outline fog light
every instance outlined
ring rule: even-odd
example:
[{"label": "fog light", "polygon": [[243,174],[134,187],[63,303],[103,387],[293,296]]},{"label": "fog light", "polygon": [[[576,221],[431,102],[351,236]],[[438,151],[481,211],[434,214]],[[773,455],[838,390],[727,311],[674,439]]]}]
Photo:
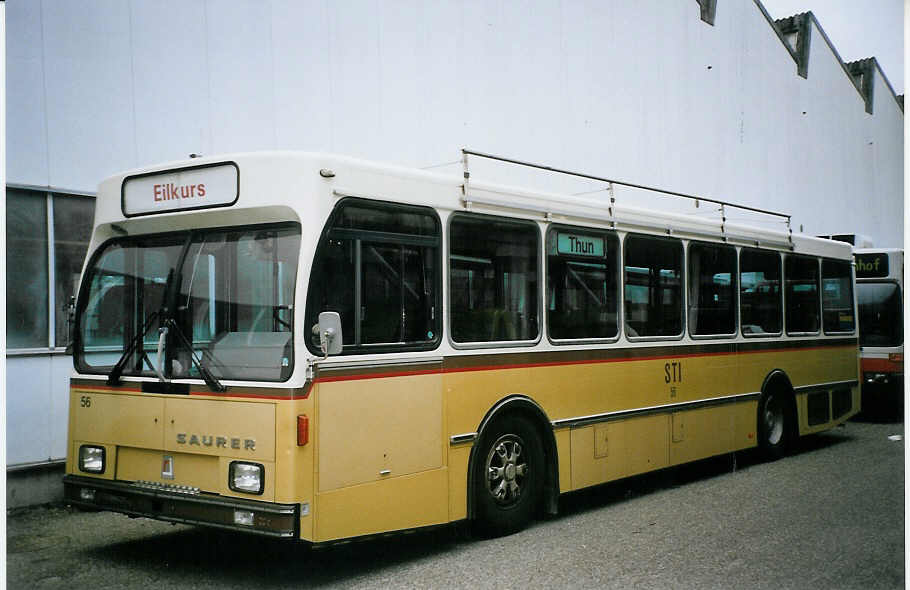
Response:
[{"label": "fog light", "polygon": [[229,470],[229,488],[234,491],[255,494],[263,494],[264,486],[263,474],[264,470],[263,465],[259,464],[235,461],[230,463]]},{"label": "fog light", "polygon": [[95,495],[95,489],[81,488],[80,491],[80,499],[84,501],[88,501],[90,502],[94,501]]},{"label": "fog light", "polygon": [[234,510],[234,524],[238,525],[247,526],[253,526],[254,522],[254,513],[250,511],[238,510]]},{"label": "fog light", "polygon": [[82,445],[79,450],[79,469],[84,472],[99,474],[104,472],[105,468],[105,447]]}]

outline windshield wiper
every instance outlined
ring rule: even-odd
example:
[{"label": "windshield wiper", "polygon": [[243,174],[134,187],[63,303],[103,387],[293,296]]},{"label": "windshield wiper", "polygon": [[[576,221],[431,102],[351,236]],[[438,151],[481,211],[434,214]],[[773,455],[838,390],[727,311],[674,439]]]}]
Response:
[{"label": "windshield wiper", "polygon": [[[147,319],[142,328],[133,339],[108,376],[107,380],[107,384],[111,386],[120,386],[120,377],[124,368],[134,352],[136,348],[142,345],[145,336],[153,324],[154,320],[159,316],[161,310],[153,312]],[[164,380],[162,375],[158,371],[148,357],[143,348],[142,355],[143,360],[145,360],[160,379]]]},{"label": "windshield wiper", "polygon": [[219,392],[225,392],[226,388],[201,362],[197,357],[191,343],[187,339],[176,323],[172,318],[168,318],[165,322],[165,327],[176,333],[178,342],[187,350],[192,361],[207,385],[212,391]]},{"label": "windshield wiper", "polygon": [[[113,368],[107,379],[107,384],[111,386],[119,386],[122,372],[136,348],[142,345],[145,336],[148,332],[156,318],[163,317],[167,312],[165,305],[167,302],[167,295],[165,294],[158,311],[155,311],[146,318],[145,322]],[[142,360],[148,363],[152,370],[161,381],[165,381],[165,378],[155,365],[149,359],[143,347],[142,354]],[[166,293],[172,282],[174,275],[174,270],[172,267],[167,274],[165,291]]]}]

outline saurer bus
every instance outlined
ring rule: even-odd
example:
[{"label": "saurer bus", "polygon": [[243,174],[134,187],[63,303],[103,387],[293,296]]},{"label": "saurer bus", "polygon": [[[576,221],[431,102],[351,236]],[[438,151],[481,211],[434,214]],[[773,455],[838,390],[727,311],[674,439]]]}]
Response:
[{"label": "saurer bus", "polygon": [[903,333],[903,249],[855,249],[855,254],[861,364],[863,401],[864,407],[885,411],[902,407],[904,390]]},{"label": "saurer bus", "polygon": [[[313,153],[272,152],[203,157],[119,173],[99,185],[94,228],[75,309],[65,494],[71,504],[137,516],[319,543],[466,520],[487,535],[510,534],[541,513],[555,513],[562,493],[754,446],[773,458],[782,455],[797,437],[830,429],[859,411],[857,323],[851,246],[796,234],[780,223],[776,229],[638,207],[598,198],[546,193],[487,182],[470,175],[469,158],[493,156],[464,150],[464,171],[451,175]],[[599,178],[610,191],[620,182]]]}]

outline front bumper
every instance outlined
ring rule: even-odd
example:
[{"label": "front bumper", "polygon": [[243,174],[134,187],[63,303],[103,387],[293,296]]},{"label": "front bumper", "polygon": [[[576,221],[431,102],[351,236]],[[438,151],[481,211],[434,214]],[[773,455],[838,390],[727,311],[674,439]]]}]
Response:
[{"label": "front bumper", "polygon": [[[150,482],[129,482],[113,481],[69,475],[63,477],[65,501],[77,506],[111,511],[133,516],[146,517],[164,521],[213,527],[280,538],[295,539],[299,537],[299,504],[281,504],[228,497],[203,493],[191,489],[171,487]],[[253,514],[252,525],[235,524],[235,511],[247,511]]]}]

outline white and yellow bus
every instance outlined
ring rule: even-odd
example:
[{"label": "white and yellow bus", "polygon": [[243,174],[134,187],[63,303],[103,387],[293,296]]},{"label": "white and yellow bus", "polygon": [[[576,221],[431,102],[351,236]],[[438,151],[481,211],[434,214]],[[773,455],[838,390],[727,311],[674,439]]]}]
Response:
[{"label": "white and yellow bus", "polygon": [[852,251],[847,244],[714,220],[483,183],[465,173],[451,176],[320,154],[272,152],[199,158],[118,174],[99,185],[94,231],[76,305],[65,491],[73,505],[318,543],[466,520],[492,536],[518,530],[541,512],[555,513],[561,493],[754,446],[779,457],[796,437],[831,429],[860,410]]},{"label": "white and yellow bus", "polygon": [[854,250],[856,269],[856,285],[859,319],[859,338],[861,362],[863,400],[865,407],[877,406],[880,411],[902,406],[904,393],[903,326],[903,284],[904,262],[902,249],[884,249],[864,248]]}]

